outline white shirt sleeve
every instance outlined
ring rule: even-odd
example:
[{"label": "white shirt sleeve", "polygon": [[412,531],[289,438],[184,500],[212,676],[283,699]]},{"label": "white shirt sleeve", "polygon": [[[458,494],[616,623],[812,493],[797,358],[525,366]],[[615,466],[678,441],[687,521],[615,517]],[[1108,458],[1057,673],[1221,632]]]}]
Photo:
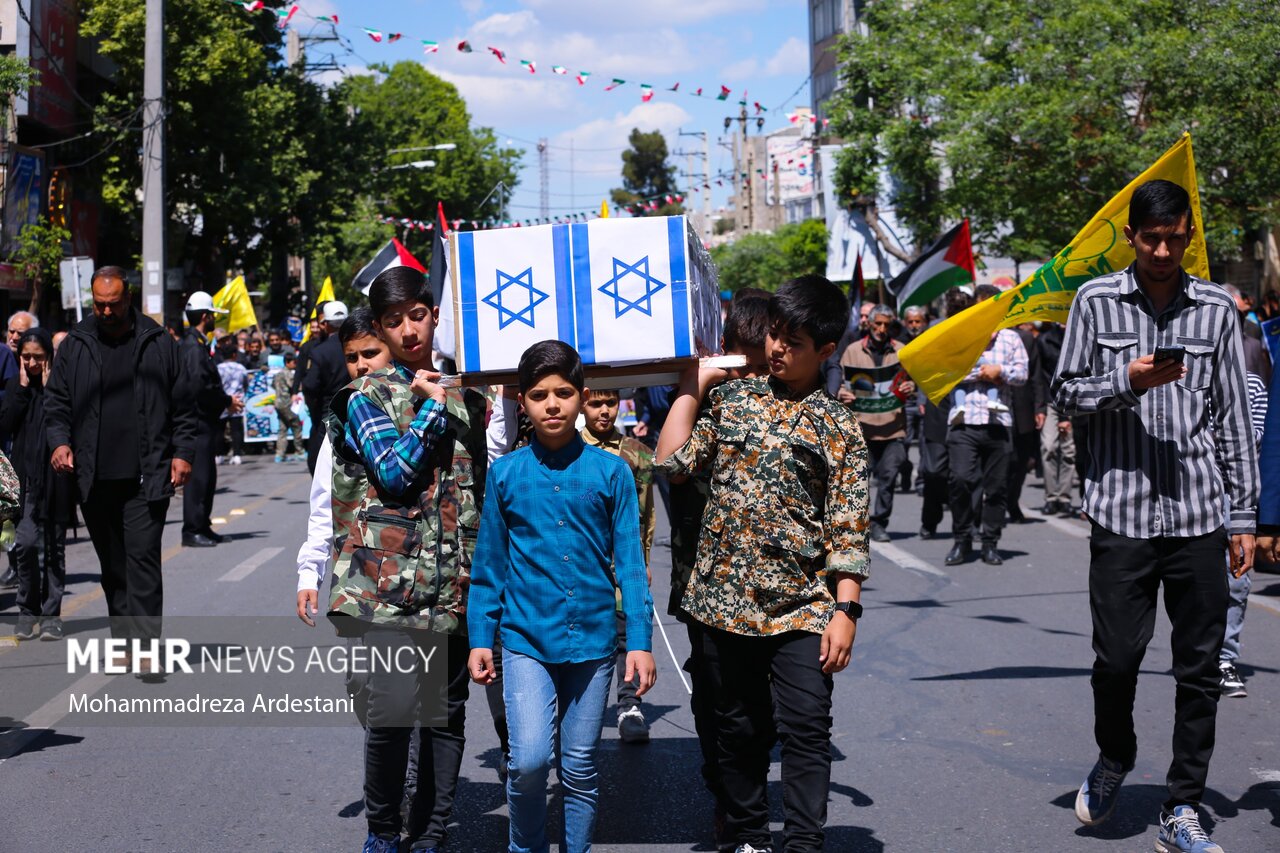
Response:
[{"label": "white shirt sleeve", "polygon": [[486,432],[488,455],[488,461],[492,462],[509,452],[514,439],[517,422],[517,402],[500,393],[495,402]]},{"label": "white shirt sleeve", "polygon": [[319,590],[330,558],[333,538],[332,485],[333,456],[330,441],[327,434],[319,451],[310,491],[310,511],[306,538],[297,555],[298,591]]}]

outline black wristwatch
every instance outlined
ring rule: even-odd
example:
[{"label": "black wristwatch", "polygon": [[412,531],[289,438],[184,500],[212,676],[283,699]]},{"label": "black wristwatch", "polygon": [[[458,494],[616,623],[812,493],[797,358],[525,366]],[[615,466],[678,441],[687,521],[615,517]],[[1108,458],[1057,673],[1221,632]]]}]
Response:
[{"label": "black wristwatch", "polygon": [[836,611],[842,612],[852,620],[856,622],[863,615],[863,606],[858,602],[852,600],[847,602],[838,602],[835,606]]}]

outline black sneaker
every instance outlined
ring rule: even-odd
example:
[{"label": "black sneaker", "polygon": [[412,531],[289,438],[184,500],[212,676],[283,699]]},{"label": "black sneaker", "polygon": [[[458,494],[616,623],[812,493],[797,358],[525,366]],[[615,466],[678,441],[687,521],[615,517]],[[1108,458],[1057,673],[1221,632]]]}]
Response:
[{"label": "black sneaker", "polygon": [[64,627],[62,621],[58,618],[53,618],[42,623],[40,639],[46,641],[54,641],[64,639]]},{"label": "black sneaker", "polygon": [[876,524],[872,524],[870,532],[870,540],[874,542],[890,542],[891,538],[883,526]]},{"label": "black sneaker", "polygon": [[18,620],[14,635],[19,640],[32,640],[38,637],[40,633],[40,626],[35,617],[27,615],[20,614]]},{"label": "black sneaker", "polygon": [[938,537],[936,529],[928,526],[922,526],[919,531],[919,535],[922,540],[932,540]]},{"label": "black sneaker", "polygon": [[1075,813],[1079,821],[1086,826],[1094,826],[1103,822],[1112,814],[1118,801],[1118,794],[1122,783],[1128,772],[1118,763],[1100,756],[1094,767],[1079,790],[1075,805]]},{"label": "black sneaker", "polygon": [[617,725],[620,738],[624,743],[631,743],[635,744],[648,743],[650,739],[649,726],[638,706],[630,706],[618,712]]},{"label": "black sneaker", "polygon": [[1229,661],[1223,661],[1219,664],[1221,696],[1228,698],[1246,698],[1248,694],[1245,685],[1245,679],[1241,676],[1233,663]]},{"label": "black sneaker", "polygon": [[0,589],[11,589],[18,587],[18,581],[16,573],[12,567],[4,569],[0,576]]}]

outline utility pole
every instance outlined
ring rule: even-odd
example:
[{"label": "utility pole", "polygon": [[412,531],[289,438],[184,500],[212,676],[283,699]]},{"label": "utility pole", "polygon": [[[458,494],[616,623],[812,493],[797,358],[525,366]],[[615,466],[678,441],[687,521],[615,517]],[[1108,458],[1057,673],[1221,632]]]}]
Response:
[{"label": "utility pole", "polygon": [[703,162],[704,190],[702,195],[704,240],[704,244],[709,246],[713,233],[713,227],[711,219],[711,193],[710,186],[711,182],[709,148],[709,135],[705,130],[702,134],[703,146]]},{"label": "utility pole", "polygon": [[549,217],[549,172],[548,168],[549,162],[548,141],[545,137],[538,140],[537,148],[539,159],[540,187],[539,210],[540,218],[546,221]]},{"label": "utility pole", "polygon": [[164,87],[163,51],[164,41],[163,0],[145,0],[145,22],[142,181],[143,203],[143,265],[142,278],[143,312],[159,322],[164,323],[164,283],[166,263],[165,240],[166,214],[164,196]]},{"label": "utility pole", "polygon": [[744,103],[739,118],[742,141],[747,165],[745,182],[746,230],[751,231],[754,225],[753,199],[755,188],[754,179],[755,175],[754,168],[754,153],[748,139],[748,121],[747,110]]}]

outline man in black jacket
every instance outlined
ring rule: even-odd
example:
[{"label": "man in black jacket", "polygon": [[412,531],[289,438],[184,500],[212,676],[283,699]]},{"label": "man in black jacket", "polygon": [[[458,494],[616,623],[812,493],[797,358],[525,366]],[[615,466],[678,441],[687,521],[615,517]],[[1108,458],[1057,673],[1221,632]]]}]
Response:
[{"label": "man in black jacket", "polygon": [[313,348],[310,355],[310,361],[301,389],[310,414],[311,430],[307,443],[308,467],[314,475],[316,460],[325,435],[324,416],[331,398],[350,382],[344,353],[337,332],[349,314],[345,304],[339,301],[329,301],[324,304],[321,317],[327,335],[324,340]]},{"label": "man in black jacket", "polygon": [[194,413],[176,345],[162,327],[132,307],[123,269],[103,266],[92,278],[93,315],[77,325],[59,348],[46,392],[45,417],[54,471],[74,474],[84,519],[101,564],[102,584],[108,606],[113,638],[149,640],[159,637],[162,617],[161,538],[169,501],[175,490],[189,479],[196,431]]},{"label": "man in black jacket", "polygon": [[212,508],[217,481],[216,446],[223,425],[221,414],[228,409],[238,411],[239,402],[225,393],[217,370],[210,354],[207,335],[213,331],[215,315],[228,313],[214,306],[210,294],[197,291],[190,297],[186,306],[186,315],[190,327],[179,344],[182,366],[193,396],[197,430],[190,482],[184,490],[182,544],[188,547],[208,547],[218,544],[223,538],[212,530]]},{"label": "man in black jacket", "polygon": [[1029,379],[1025,384],[1011,387],[1014,428],[1012,438],[1013,453],[1009,468],[1006,501],[1008,520],[1013,523],[1024,523],[1026,519],[1019,503],[1024,483],[1030,469],[1037,460],[1040,448],[1040,431],[1044,419],[1038,414],[1043,410],[1045,402],[1043,389],[1037,378],[1041,370],[1038,349],[1035,344],[1036,337],[1027,323],[1014,329],[1020,337],[1028,354]]}]

